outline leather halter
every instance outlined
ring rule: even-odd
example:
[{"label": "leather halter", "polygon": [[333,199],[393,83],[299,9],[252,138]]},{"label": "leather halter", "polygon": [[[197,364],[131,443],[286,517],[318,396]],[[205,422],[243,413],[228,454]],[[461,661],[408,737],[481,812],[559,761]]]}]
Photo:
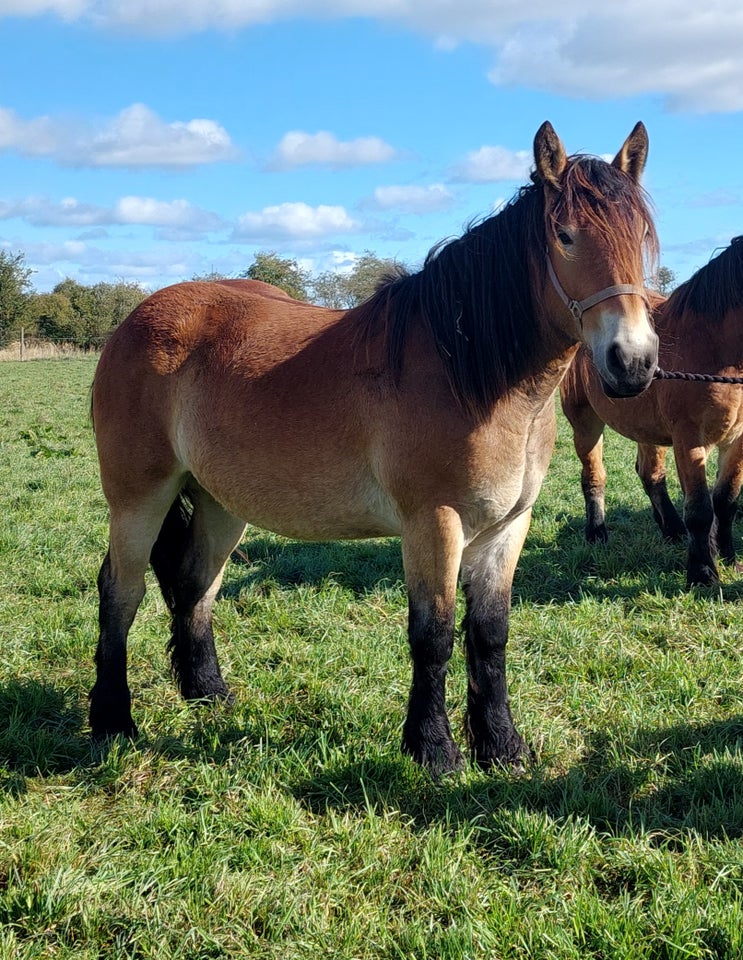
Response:
[{"label": "leather halter", "polygon": [[618,295],[636,295],[642,297],[647,304],[648,300],[646,291],[643,287],[627,284],[619,284],[605,288],[579,301],[570,298],[564,290],[552,265],[549,255],[547,255],[547,271],[555,289],[561,299],[568,308],[575,319],[582,326],[582,318],[584,313],[592,307],[605,300]]}]

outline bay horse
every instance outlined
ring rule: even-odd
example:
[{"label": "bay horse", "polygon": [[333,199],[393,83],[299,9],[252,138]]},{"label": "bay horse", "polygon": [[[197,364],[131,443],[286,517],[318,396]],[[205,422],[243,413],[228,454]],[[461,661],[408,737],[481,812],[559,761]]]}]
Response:
[{"label": "bay horse", "polygon": [[388,278],[366,302],[346,312],[300,303],[264,283],[236,280],[177,284],[152,294],[115,330],[102,352],[92,390],[92,411],[104,493],[110,508],[110,545],[98,577],[100,634],[96,652],[97,678],[90,694],[90,722],[93,736],[136,735],[126,674],[126,637],[144,593],[144,573],[151,562],[172,617],[171,661],[182,695],[190,701],[229,697],[215,654],[211,612],[226,562],[249,523],[295,539],[322,540],[400,536],[409,604],[408,632],[413,674],[401,749],[437,776],[460,767],[464,759],[452,737],[445,705],[445,677],[454,639],[455,603],[459,568],[466,597],[465,640],[469,679],[467,726],[471,756],[479,765],[519,764],[530,754],[512,719],[506,687],[505,656],[512,579],[555,438],[554,392],[581,340],[591,347],[607,391],[625,397],[646,389],[656,368],[657,348],[642,285],[643,259],[657,240],[640,179],[647,155],[647,132],[638,123],[611,163],[585,155],[569,156],[548,121],[535,135],[533,179],[500,211],[432,250],[420,272]]},{"label": "bay horse", "polygon": [[[676,542],[688,535],[687,586],[715,584],[719,579],[715,556],[734,564],[733,523],[743,480],[743,392],[738,385],[657,379],[640,397],[608,400],[601,388],[599,375],[582,347],[561,386],[562,407],[573,429],[575,447],[582,464],[581,481],[586,510],[586,536],[589,541],[606,541],[605,502],[606,473],[602,456],[604,425],[637,442],[636,468],[652,506],[654,517],[664,538]],[[743,237],[739,237],[665,299],[656,296],[652,315],[660,338],[659,361],[661,368],[725,376],[743,375]],[[666,452],[672,445],[684,500],[683,521],[667,493]],[[717,478],[710,495],[706,474],[707,458],[715,446],[718,450]]]}]

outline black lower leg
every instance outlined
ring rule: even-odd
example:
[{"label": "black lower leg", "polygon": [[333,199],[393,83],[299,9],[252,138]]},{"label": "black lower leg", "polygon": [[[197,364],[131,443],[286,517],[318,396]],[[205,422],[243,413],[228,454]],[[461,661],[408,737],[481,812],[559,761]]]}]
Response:
[{"label": "black lower leg", "polygon": [[531,757],[531,751],[515,728],[511,714],[507,691],[506,668],[506,651],[510,598],[508,594],[495,596],[475,604],[466,585],[467,613],[464,622],[469,681],[468,694],[467,729],[470,746],[474,760],[483,767],[499,764],[518,766]]},{"label": "black lower leg", "polygon": [[733,564],[735,560],[735,550],[733,538],[733,526],[737,511],[737,498],[728,487],[714,490],[713,497],[713,504],[715,520],[715,537],[717,549],[721,559],[727,563]]},{"label": "black lower leg", "polygon": [[604,487],[588,481],[584,478],[581,483],[586,509],[586,525],[585,532],[586,540],[590,543],[608,543],[608,531],[605,520]]},{"label": "black lower leg", "polygon": [[681,542],[686,534],[686,526],[671,500],[667,490],[667,483],[665,478],[655,480],[648,480],[642,478],[643,487],[651,503],[654,519],[658,526],[663,538],[671,542]]},{"label": "black lower leg", "polygon": [[123,605],[116,595],[115,585],[112,580],[110,558],[108,553],[101,567],[98,579],[99,598],[99,639],[95,655],[96,671],[96,681],[89,694],[89,720],[93,737],[100,739],[121,734],[133,738],[138,734],[131,713],[131,698],[127,680],[127,654],[126,649],[127,635],[133,614],[122,609]]},{"label": "black lower leg", "polygon": [[172,668],[183,697],[189,700],[203,700],[226,699],[230,697],[230,692],[222,676],[216,653],[211,616],[211,605],[189,601],[184,590],[179,588],[177,595],[178,601],[172,616],[172,633],[169,645]]},{"label": "black lower leg", "polygon": [[719,577],[714,558],[714,546],[712,538],[712,530],[714,517],[711,499],[707,490],[703,489],[688,496],[685,505],[684,516],[689,539],[687,567],[687,586],[713,584],[719,581]]},{"label": "black lower leg", "polygon": [[413,666],[413,677],[406,720],[403,729],[402,750],[437,777],[461,767],[462,757],[453,740],[445,706],[445,682],[448,662],[453,648],[454,611],[436,615],[411,599],[409,603],[409,640]]}]

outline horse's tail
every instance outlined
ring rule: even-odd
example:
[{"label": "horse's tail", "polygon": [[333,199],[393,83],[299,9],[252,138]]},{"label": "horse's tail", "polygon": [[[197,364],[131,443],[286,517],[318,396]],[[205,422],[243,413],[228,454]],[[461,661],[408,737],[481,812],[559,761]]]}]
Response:
[{"label": "horse's tail", "polygon": [[176,605],[175,588],[179,578],[182,562],[189,539],[193,508],[192,503],[186,492],[182,491],[172,504],[163,522],[159,533],[150,553],[150,562],[169,610],[173,613]]}]

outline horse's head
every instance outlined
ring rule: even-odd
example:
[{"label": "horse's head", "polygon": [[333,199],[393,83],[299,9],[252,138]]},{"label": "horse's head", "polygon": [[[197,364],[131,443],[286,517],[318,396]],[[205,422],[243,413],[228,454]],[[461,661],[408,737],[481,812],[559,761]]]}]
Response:
[{"label": "horse's head", "polygon": [[638,123],[612,162],[581,156],[569,158],[551,125],[546,121],[538,131],[534,142],[535,180],[541,182],[544,191],[547,250],[545,302],[564,333],[587,344],[607,395],[617,397],[637,395],[650,384],[657,364],[657,338],[651,326],[644,286],[645,253],[655,254],[658,240],[639,180],[647,158],[648,140],[644,124]]}]

